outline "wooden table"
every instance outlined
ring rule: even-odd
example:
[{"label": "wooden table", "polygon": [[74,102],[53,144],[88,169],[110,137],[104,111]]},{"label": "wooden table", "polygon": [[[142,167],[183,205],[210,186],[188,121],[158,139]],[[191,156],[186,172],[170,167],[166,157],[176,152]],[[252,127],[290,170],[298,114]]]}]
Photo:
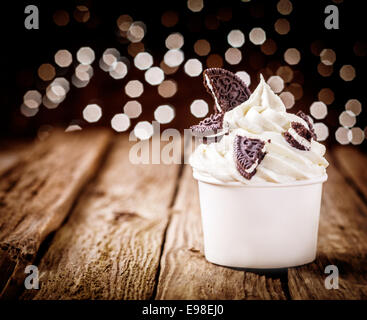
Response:
[{"label": "wooden table", "polygon": [[[197,188],[189,166],[160,164],[132,165],[128,157],[130,143],[125,135],[113,135],[108,131],[96,129],[75,133],[55,133],[45,140],[32,143],[1,143],[0,154],[0,287],[2,298],[39,299],[367,299],[367,156],[354,147],[337,147],[329,151],[328,182],[324,185],[317,258],[315,262],[301,267],[263,272],[252,272],[213,265],[205,260]],[[35,264],[39,271],[39,289],[24,289],[25,266]],[[324,283],[326,265],[336,265],[339,270],[339,289],[326,290]]]}]

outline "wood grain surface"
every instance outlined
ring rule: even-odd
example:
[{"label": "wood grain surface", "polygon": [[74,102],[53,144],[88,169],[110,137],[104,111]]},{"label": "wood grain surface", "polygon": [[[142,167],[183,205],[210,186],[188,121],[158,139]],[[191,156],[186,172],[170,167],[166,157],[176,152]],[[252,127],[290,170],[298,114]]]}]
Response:
[{"label": "wood grain surface", "polygon": [[109,134],[104,131],[91,131],[87,133],[71,133],[57,132],[44,141],[35,144],[29,152],[20,160],[15,160],[15,166],[11,166],[2,174],[0,182],[0,289],[3,297],[12,297],[23,283],[25,266],[32,263],[42,242],[50,233],[58,228],[68,213],[76,197],[87,180],[94,174],[103,153],[109,141]]},{"label": "wood grain surface", "polygon": [[56,234],[49,248],[39,264],[41,290],[26,290],[22,298],[26,299],[148,299],[152,297],[155,286],[164,234],[168,223],[169,208],[174,194],[179,166],[162,164],[138,165],[131,163],[128,156],[131,145],[125,136],[115,142],[97,179],[91,183],[79,200],[68,221]]}]

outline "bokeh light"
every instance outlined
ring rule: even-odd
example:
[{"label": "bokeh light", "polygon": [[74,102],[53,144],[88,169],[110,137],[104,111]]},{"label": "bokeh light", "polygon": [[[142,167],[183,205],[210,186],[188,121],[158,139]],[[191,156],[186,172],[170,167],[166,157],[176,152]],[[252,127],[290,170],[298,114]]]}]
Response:
[{"label": "bokeh light", "polygon": [[110,71],[109,72],[110,76],[115,79],[121,79],[125,77],[127,75],[128,71],[128,66],[122,61],[116,61],[112,66]]},{"label": "bokeh light", "polygon": [[200,75],[202,71],[202,66],[201,62],[197,59],[191,59],[187,60],[184,66],[184,69],[185,73],[191,77],[195,77]]},{"label": "bokeh light", "polygon": [[335,135],[336,140],[340,143],[340,144],[345,145],[349,143],[351,139],[351,133],[350,129],[344,127],[340,127],[336,130]]},{"label": "bokeh light", "polygon": [[202,118],[206,116],[208,114],[209,110],[207,102],[201,99],[197,99],[192,102],[190,106],[190,110],[193,115],[198,118]]},{"label": "bokeh light", "polygon": [[293,7],[292,3],[288,0],[280,0],[277,4],[277,9],[280,14],[284,15],[288,15],[292,12],[293,8]]},{"label": "bokeh light", "polygon": [[285,83],[288,83],[292,81],[293,79],[294,73],[292,69],[288,66],[282,66],[277,69],[276,74],[282,78]]},{"label": "bokeh light", "polygon": [[89,47],[81,47],[77,52],[77,53],[76,57],[80,64],[87,65],[92,64],[95,58],[95,54],[93,50]]},{"label": "bokeh light", "polygon": [[356,118],[355,114],[351,111],[347,110],[348,111],[343,111],[339,116],[339,123],[343,126],[348,128],[353,127],[356,123]]},{"label": "bokeh light", "polygon": [[164,61],[161,61],[160,66],[160,67],[164,72],[166,75],[170,75],[175,73],[178,69],[179,68],[178,66],[174,67],[170,67],[166,65]]},{"label": "bokeh light", "polygon": [[317,67],[317,69],[320,75],[324,77],[326,77],[330,76],[333,72],[333,66],[331,65],[328,66],[320,62]]},{"label": "bokeh light", "polygon": [[313,125],[317,138],[317,141],[324,141],[328,138],[329,134],[329,130],[327,126],[323,123],[319,122],[315,123]]},{"label": "bokeh light", "polygon": [[203,39],[199,39],[201,40],[197,40],[194,45],[194,49],[195,53],[199,55],[200,56],[205,56],[209,54],[211,49],[210,43],[207,40]]},{"label": "bokeh light", "polygon": [[134,43],[142,41],[143,37],[144,38],[146,31],[146,26],[143,22],[139,21],[136,21],[131,24],[127,32],[127,37],[129,40],[129,41]]},{"label": "bokeh light", "polygon": [[73,60],[72,58],[72,54],[67,50],[58,50],[54,56],[55,62],[58,66],[64,68],[70,66]]},{"label": "bokeh light", "polygon": [[293,107],[295,103],[295,99],[294,95],[291,92],[285,91],[279,95],[283,102],[286,108],[289,109]]},{"label": "bokeh light", "polygon": [[283,18],[280,18],[275,22],[274,27],[276,32],[281,35],[285,35],[289,33],[290,29],[290,24],[288,20]]},{"label": "bokeh light", "polygon": [[170,49],[172,50],[168,50],[164,56],[164,61],[167,66],[172,67],[176,67],[180,65],[184,60],[184,54],[182,50],[178,49]]},{"label": "bokeh light", "polygon": [[193,12],[199,12],[203,9],[204,5],[203,0],[188,0],[187,3],[187,7]]},{"label": "bokeh light", "polygon": [[251,78],[249,74],[245,71],[239,71],[235,73],[237,74],[236,75],[243,81],[244,81],[247,86],[250,86],[251,84]]},{"label": "bokeh light", "polygon": [[242,31],[241,31],[237,29],[230,31],[227,37],[228,44],[235,48],[237,48],[242,47],[245,42],[245,36]]},{"label": "bokeh light", "polygon": [[284,88],[284,83],[283,79],[279,76],[271,76],[267,81],[267,82],[271,88],[275,93],[277,93],[281,92]]},{"label": "bokeh light", "polygon": [[38,107],[36,108],[30,108],[28,107],[24,104],[22,104],[20,108],[20,110],[21,114],[25,116],[26,117],[32,117],[36,115],[38,113],[39,109]]},{"label": "bokeh light", "polygon": [[155,120],[162,124],[166,124],[171,122],[174,118],[175,116],[175,112],[173,108],[171,106],[167,105],[161,105],[157,107],[157,108],[154,112],[154,116]]},{"label": "bokeh light", "polygon": [[225,53],[225,59],[229,64],[234,65],[238,64],[241,62],[242,58],[242,54],[240,50],[236,48],[229,48]]},{"label": "bokeh light", "polygon": [[159,95],[165,98],[169,98],[175,95],[177,91],[177,83],[173,80],[164,80],[158,87],[158,91]]},{"label": "bokeh light", "polygon": [[138,53],[143,52],[144,52],[145,48],[144,44],[141,42],[138,42],[134,43],[130,43],[128,46],[128,54],[133,57],[135,57]]},{"label": "bokeh light", "polygon": [[154,131],[152,124],[147,121],[142,121],[138,123],[137,123],[135,127],[134,128],[134,135],[141,140],[146,140],[150,138],[153,135]]},{"label": "bokeh light", "polygon": [[356,99],[349,99],[345,105],[345,109],[354,113],[356,116],[360,114],[362,110],[362,104]]},{"label": "bokeh light", "polygon": [[275,41],[269,38],[261,45],[261,50],[264,54],[268,55],[272,55],[276,52],[277,48]]},{"label": "bokeh light", "polygon": [[79,126],[79,125],[73,124],[69,125],[65,130],[65,132],[70,132],[79,131],[83,129]]},{"label": "bokeh light", "polygon": [[165,46],[166,44],[167,49],[180,49],[184,44],[184,38],[181,33],[175,32],[177,33],[173,33],[168,36],[165,41]]},{"label": "bokeh light", "polygon": [[320,90],[318,94],[318,99],[323,102],[327,105],[329,105],[333,103],[335,98],[334,93],[330,88],[324,88]]},{"label": "bokeh light", "polygon": [[296,101],[302,98],[303,94],[303,89],[301,85],[297,83],[292,83],[287,87],[287,91],[290,91],[294,96]]},{"label": "bokeh light", "polygon": [[126,103],[123,108],[124,114],[125,114],[130,118],[137,118],[141,115],[142,111],[142,106],[139,102],[135,100],[131,100]]},{"label": "bokeh light", "polygon": [[310,114],[316,119],[324,119],[327,115],[328,112],[326,104],[320,101],[315,101],[317,102],[313,102],[310,107]]},{"label": "bokeh light", "polygon": [[74,19],[78,22],[83,23],[87,22],[90,18],[90,13],[88,7],[87,7],[84,5],[78,5],[74,11]]},{"label": "bokeh light", "polygon": [[329,49],[323,49],[320,54],[320,58],[321,62],[325,65],[333,65],[336,60],[336,55],[334,51],[335,50]]},{"label": "bokeh light", "polygon": [[266,35],[265,31],[261,28],[253,28],[250,32],[249,34],[249,38],[252,43],[256,45],[262,45],[266,40]]},{"label": "bokeh light", "polygon": [[128,116],[126,114],[120,113],[121,114],[116,114],[112,117],[111,122],[111,126],[115,131],[119,132],[123,132],[127,130],[130,126],[130,120]]},{"label": "bokeh light", "polygon": [[128,82],[125,87],[125,92],[129,97],[134,98],[141,96],[144,90],[144,87],[142,83],[138,80],[132,80]]},{"label": "bokeh light", "polygon": [[356,75],[355,68],[351,65],[345,65],[343,66],[342,66],[339,72],[341,78],[345,81],[350,81],[354,80],[354,79]]},{"label": "bokeh light", "polygon": [[151,54],[147,52],[141,52],[137,54],[134,59],[134,64],[138,69],[142,70],[146,70],[150,68],[153,64],[153,58]]},{"label": "bokeh light", "polygon": [[83,117],[86,121],[90,123],[94,123],[98,121],[102,116],[102,111],[101,107],[96,104],[89,104],[84,108],[83,113]]},{"label": "bokeh light", "polygon": [[359,127],[356,127],[352,128],[350,132],[351,132],[351,137],[350,142],[354,145],[358,145],[362,143],[364,141],[365,135],[364,131],[360,128]]},{"label": "bokeh light", "polygon": [[124,15],[119,16],[117,20],[117,26],[121,32],[127,32],[128,31],[130,27],[133,22],[133,21],[132,17],[126,14],[122,14]]},{"label": "bokeh light", "polygon": [[102,56],[100,60],[99,61],[99,65],[102,70],[106,72],[113,70],[113,67],[116,62],[120,59],[120,54],[118,50],[114,48],[109,48],[104,51]]},{"label": "bokeh light", "polygon": [[162,83],[164,79],[164,73],[162,69],[158,67],[150,67],[145,73],[145,80],[151,85],[158,85]]},{"label": "bokeh light", "polygon": [[79,64],[75,69],[75,75],[80,81],[85,82],[89,82],[93,75],[93,70],[92,66],[88,65]]},{"label": "bokeh light", "polygon": [[207,57],[206,64],[208,68],[214,68],[216,67],[219,68],[223,67],[223,61],[222,57],[218,54],[211,54]]},{"label": "bokeh light", "polygon": [[284,59],[287,63],[291,65],[295,65],[299,63],[301,58],[301,55],[298,49],[294,48],[290,48],[286,50],[284,54]]},{"label": "bokeh light", "polygon": [[23,104],[27,107],[31,109],[37,109],[40,105],[42,102],[42,96],[40,92],[36,90],[28,90],[24,95],[23,100]]},{"label": "bokeh light", "polygon": [[55,77],[56,73],[55,69],[51,64],[47,63],[43,64],[38,68],[38,75],[42,81],[49,81],[53,79]]}]

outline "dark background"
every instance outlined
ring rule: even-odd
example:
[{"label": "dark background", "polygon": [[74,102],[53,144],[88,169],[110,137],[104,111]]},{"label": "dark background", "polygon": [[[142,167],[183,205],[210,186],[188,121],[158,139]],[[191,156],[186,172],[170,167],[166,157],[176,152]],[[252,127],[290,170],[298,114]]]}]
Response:
[{"label": "dark background", "polygon": [[[171,98],[162,98],[157,91],[157,86],[152,86],[144,81],[144,72],[134,67],[133,59],[127,52],[128,42],[120,43],[116,36],[116,19],[123,14],[128,14],[135,20],[143,21],[148,29],[143,41],[146,50],[154,56],[154,66],[159,66],[167,49],[164,44],[167,36],[174,32],[181,32],[185,41],[183,48],[185,59],[198,58],[206,68],[206,57],[199,57],[192,48],[197,39],[207,39],[211,45],[211,52],[223,56],[224,68],[236,72],[244,69],[252,76],[251,91],[258,84],[258,72],[267,67],[274,75],[278,66],[287,65],[283,58],[284,51],[289,48],[297,48],[301,53],[301,62],[291,68],[299,75],[294,80],[302,85],[304,94],[296,103],[291,112],[302,109],[308,113],[311,103],[318,100],[318,92],[323,88],[332,88],[336,99],[328,108],[328,116],[322,120],[329,128],[330,133],[327,143],[335,143],[335,130],[340,126],[338,118],[349,98],[357,99],[362,103],[363,111],[357,118],[356,125],[364,130],[366,126],[365,93],[366,82],[365,67],[365,56],[356,56],[352,49],[357,41],[366,44],[366,12],[363,8],[363,1],[307,1],[291,0],[294,9],[290,15],[284,16],[277,11],[277,1],[252,0],[248,2],[236,1],[204,1],[204,9],[196,14],[187,8],[187,1],[144,1],[140,0],[118,1],[15,1],[2,3],[1,56],[0,135],[5,136],[35,136],[42,126],[66,128],[70,123],[77,123],[84,128],[95,126],[110,126],[110,121],[114,114],[123,112],[123,105],[131,99],[124,94],[124,86],[129,80],[138,79],[144,83],[144,94],[137,99],[143,105],[143,114],[138,118],[133,120],[128,132],[141,120],[153,121],[155,108],[162,104],[169,104],[175,107],[176,117],[172,122],[161,127],[186,128],[199,121],[190,112],[190,105],[193,100],[203,98],[212,106],[212,101],[202,85],[202,76],[192,78],[185,74],[182,63],[176,74],[166,76],[166,79],[174,79],[178,85],[178,92]],[[70,81],[76,65],[76,52],[82,46],[90,46],[95,52],[96,58],[93,64],[94,76],[87,87],[78,89],[72,86],[65,100],[58,108],[50,110],[42,106],[36,116],[27,119],[19,111],[25,91],[35,89],[43,93],[48,84],[41,81],[36,72],[41,63],[52,63],[55,67],[54,54],[60,49],[68,49],[73,55],[73,64],[66,70],[57,69],[57,76],[64,76]],[[98,61],[104,50],[111,47],[116,48],[130,60],[131,67],[125,79],[115,80],[99,68]],[[224,54],[229,47],[226,35],[233,29],[240,29],[245,34],[246,42],[240,49],[243,57],[240,64],[232,66],[225,61]],[[310,46],[315,41],[319,41],[324,48],[331,48],[337,53],[331,77],[322,77],[316,70],[321,58],[311,53]],[[274,55],[268,56],[262,53],[259,46],[253,45],[249,39],[249,33],[254,26],[264,28],[267,36],[276,42],[278,49]],[[29,4],[37,5],[40,13],[40,30],[26,30],[24,26],[24,7]],[[340,30],[326,30],[324,26],[324,8],[329,4],[338,5],[340,16]],[[96,102],[103,108],[103,116],[95,125],[83,120],[82,111],[89,102]],[[233,14],[229,21],[220,21],[217,30],[207,30],[205,19],[216,19],[218,12],[223,7]],[[75,8],[79,4],[87,5],[91,15],[88,23],[78,23],[73,16]],[[161,24],[161,15],[168,10],[175,10],[180,18],[176,26],[168,28]],[[345,64],[352,64],[356,70],[356,78],[348,83],[339,77],[339,68]],[[57,26],[53,20],[53,13],[60,9],[66,10],[71,18],[67,26]],[[274,23],[279,18],[286,18],[292,27],[287,35],[279,35],[274,29]],[[366,138],[361,146],[366,146]]]}]

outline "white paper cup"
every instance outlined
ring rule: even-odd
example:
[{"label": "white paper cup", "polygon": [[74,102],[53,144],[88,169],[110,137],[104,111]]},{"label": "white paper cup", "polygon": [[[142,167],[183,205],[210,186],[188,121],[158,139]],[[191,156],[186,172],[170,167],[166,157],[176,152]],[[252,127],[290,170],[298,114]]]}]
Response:
[{"label": "white paper cup", "polygon": [[322,189],[322,183],[327,180],[327,175],[314,179],[285,184],[266,184],[260,185],[226,184],[193,175],[198,181],[204,239],[205,255],[208,261],[216,264],[233,267],[264,269],[273,268],[283,268],[301,265],[312,262],[316,258],[317,239]]}]

